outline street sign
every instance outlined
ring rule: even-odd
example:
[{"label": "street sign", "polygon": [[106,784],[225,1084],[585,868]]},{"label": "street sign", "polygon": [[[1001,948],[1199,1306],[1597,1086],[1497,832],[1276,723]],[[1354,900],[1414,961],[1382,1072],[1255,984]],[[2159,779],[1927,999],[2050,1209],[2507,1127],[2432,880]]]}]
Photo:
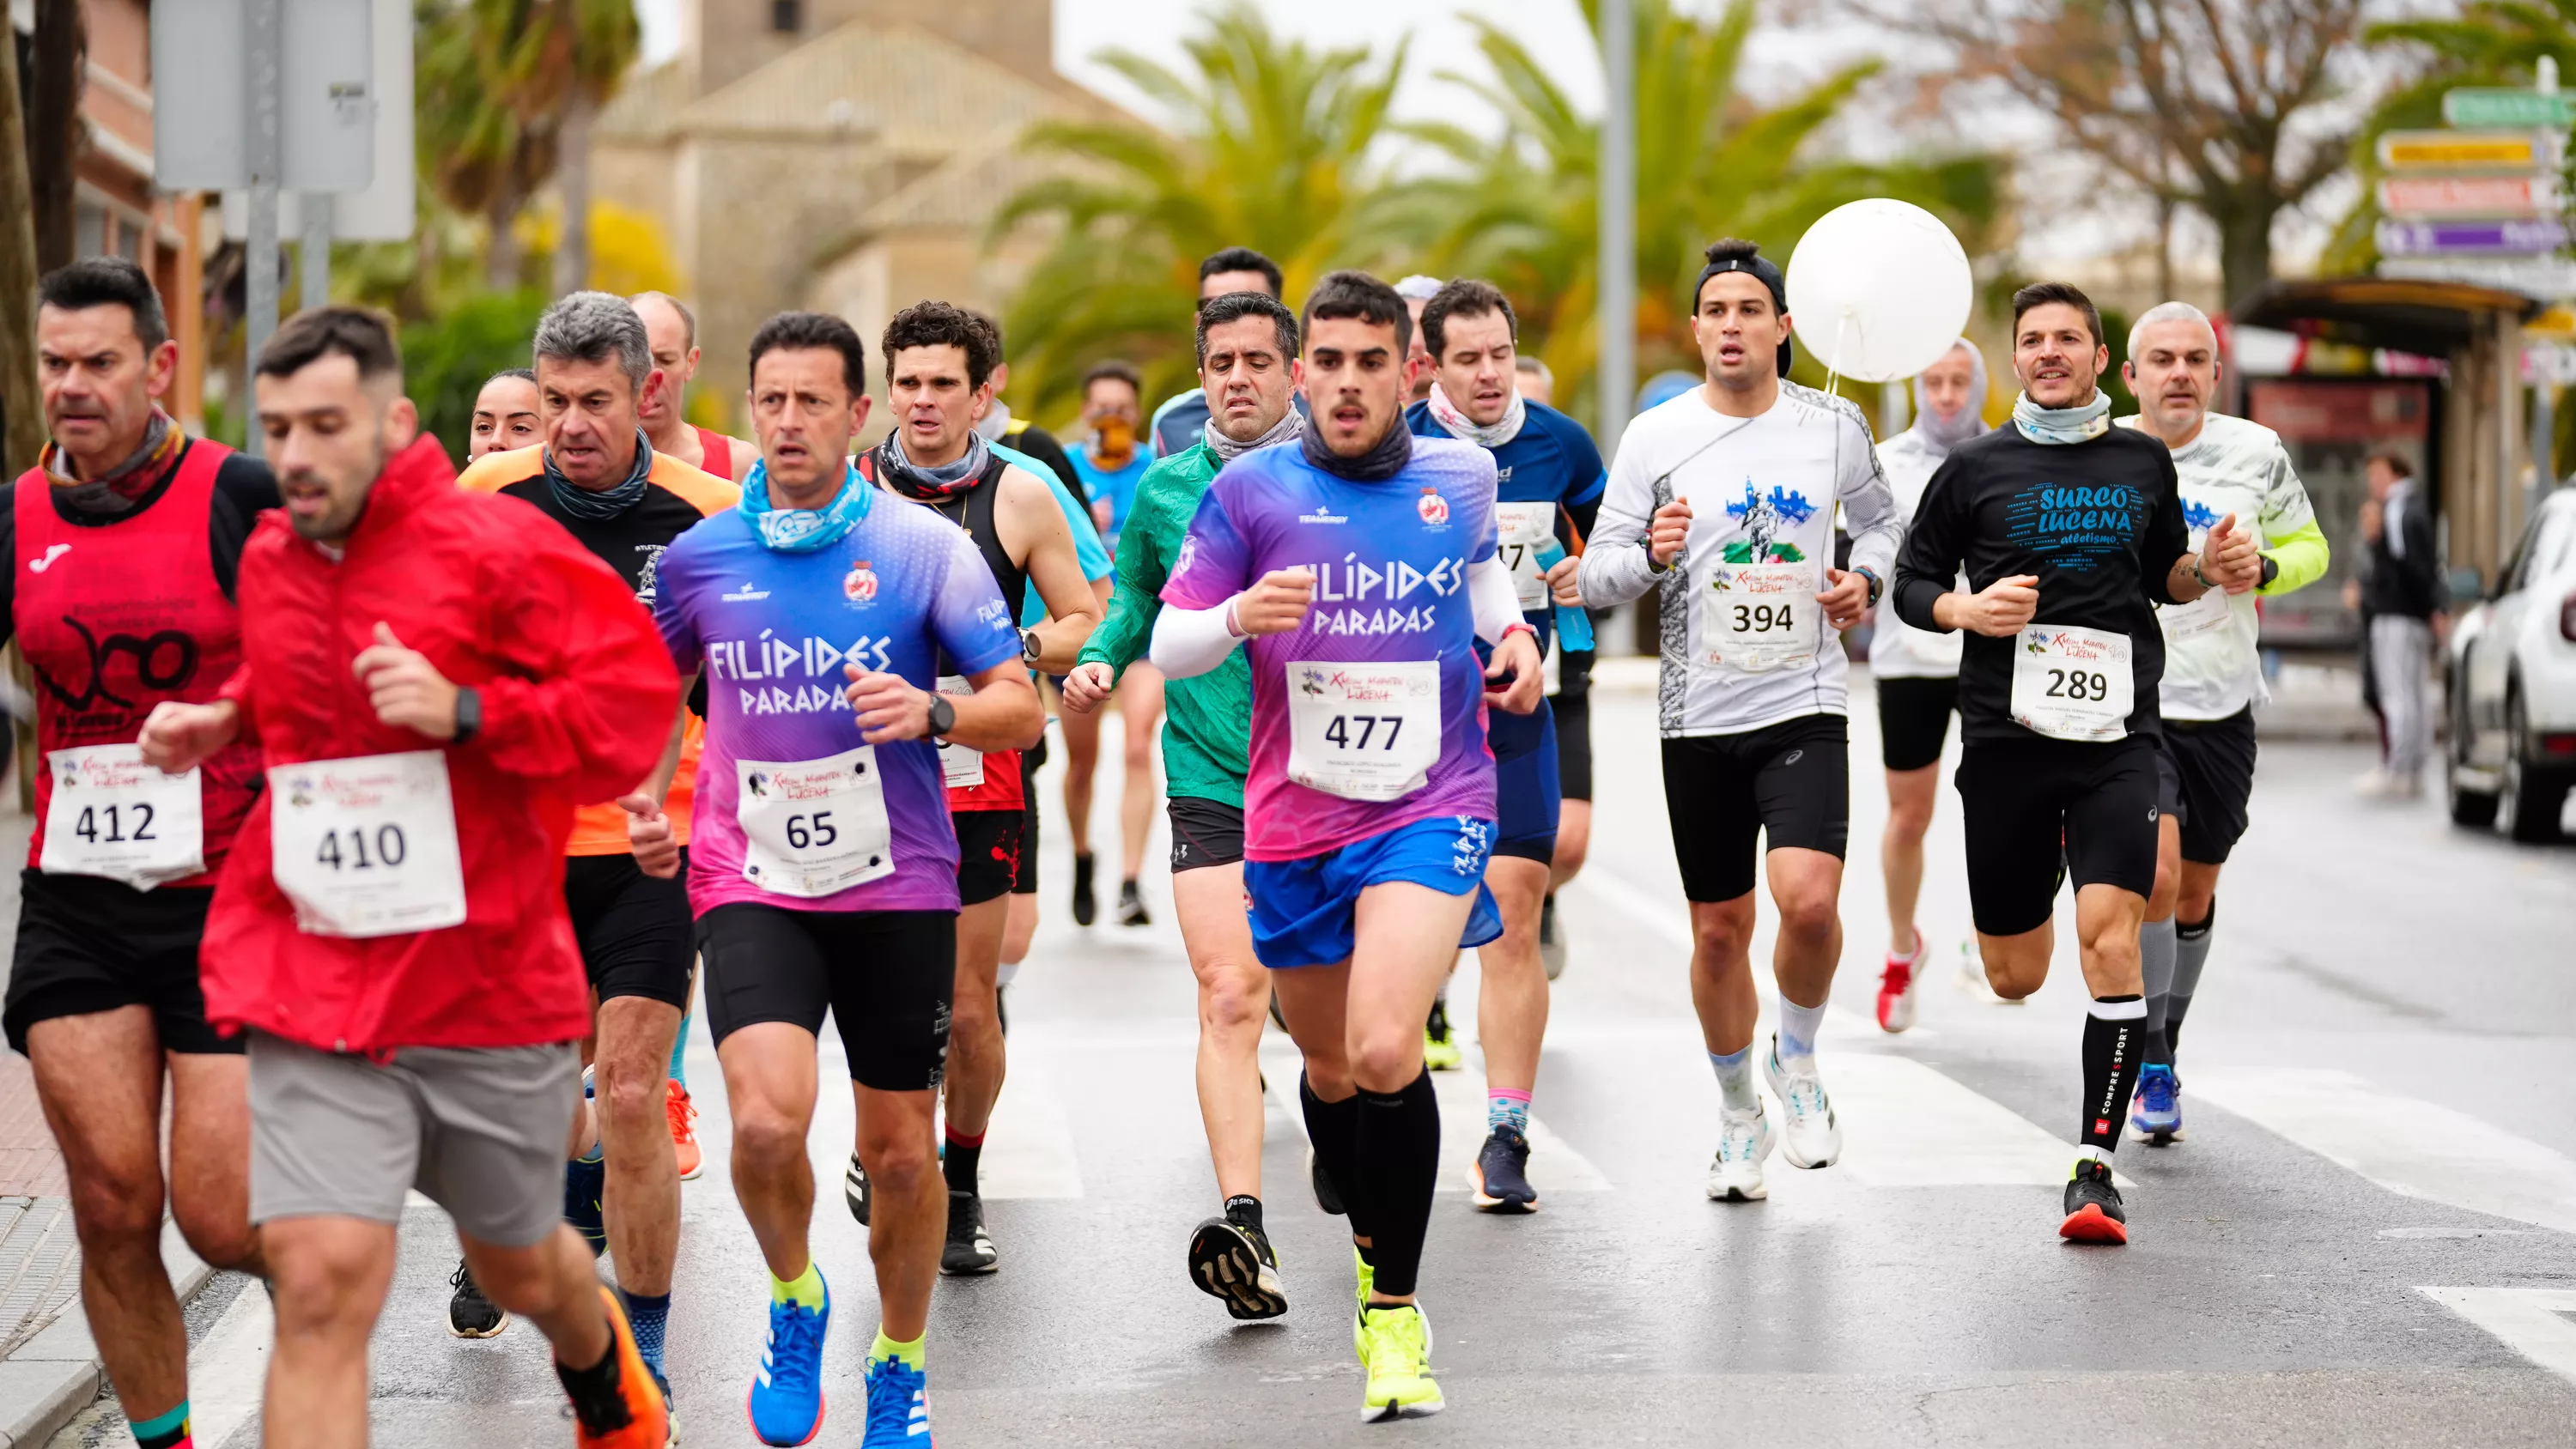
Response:
[{"label": "street sign", "polygon": [[2542,131],[2477,131],[2425,130],[2386,132],[2377,139],[2377,155],[2382,165],[2392,170],[2554,171],[2562,164],[2565,136]]},{"label": "street sign", "polygon": [[2551,307],[2523,324],[2526,337],[2539,337],[2576,342],[2576,310],[2562,304]]},{"label": "street sign", "polygon": [[2554,216],[2510,220],[2404,221],[2381,219],[2376,228],[2377,250],[2384,256],[2546,254],[2567,245],[2568,233],[2564,222]]},{"label": "street sign", "polygon": [[2546,128],[2562,130],[2576,124],[2576,92],[2548,92],[2509,88],[2460,87],[2445,92],[2442,105],[2443,119],[2451,126],[2467,128]]},{"label": "street sign", "polygon": [[[166,0],[153,8],[151,23],[155,183],[165,190],[205,190],[247,187],[251,179],[247,36],[249,31],[244,0]],[[370,5],[338,0],[280,0],[279,185],[290,190],[355,190],[367,187],[377,167],[373,134],[376,115]]]},{"label": "street sign", "polygon": [[2576,298],[2576,259],[2553,257],[2417,257],[2383,259],[2377,268],[2380,277],[2455,282],[2520,292],[2544,300]]},{"label": "street sign", "polygon": [[[415,228],[414,102],[413,98],[414,22],[411,0],[371,0],[374,61],[372,78],[376,105],[373,179],[364,189],[331,192],[330,233],[340,241],[402,241],[412,238]],[[227,188],[222,198],[222,220],[228,239],[247,239],[249,217],[248,192]],[[290,190],[279,197],[279,227],[282,234],[295,237],[305,231],[304,197]]]},{"label": "street sign", "polygon": [[2553,174],[2522,176],[2453,177],[2449,176],[2388,176],[2377,182],[2377,199],[2382,213],[2402,219],[2527,217],[2554,214],[2560,210],[2559,179]]}]

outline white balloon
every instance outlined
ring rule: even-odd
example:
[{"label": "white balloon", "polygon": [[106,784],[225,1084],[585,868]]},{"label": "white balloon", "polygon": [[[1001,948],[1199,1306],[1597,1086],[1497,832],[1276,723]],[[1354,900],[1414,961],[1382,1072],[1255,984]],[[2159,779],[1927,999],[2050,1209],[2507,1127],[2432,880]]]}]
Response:
[{"label": "white balloon", "polygon": [[1974,302],[1974,277],[1963,247],[1939,218],[1918,206],[1888,198],[1870,198],[1840,206],[1813,224],[1794,248],[1786,276],[1787,300],[1798,342],[1813,356],[1844,378],[1881,382],[1911,377],[1940,359],[1961,335]]}]

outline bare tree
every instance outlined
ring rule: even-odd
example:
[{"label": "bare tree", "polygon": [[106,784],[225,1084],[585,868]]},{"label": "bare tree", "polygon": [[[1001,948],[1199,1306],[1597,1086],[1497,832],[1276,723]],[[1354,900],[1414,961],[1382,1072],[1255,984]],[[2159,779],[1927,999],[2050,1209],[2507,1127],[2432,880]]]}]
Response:
[{"label": "bare tree", "polygon": [[2358,40],[2366,0],[1849,0],[1871,23],[1945,45],[1955,67],[1925,80],[1936,88],[1999,89],[2052,119],[2061,137],[2156,206],[2160,221],[2177,208],[2200,213],[2218,233],[2224,297],[2234,303],[2270,277],[2273,223],[2346,165],[2351,123],[2329,113],[2340,92],[2340,62]]},{"label": "bare tree", "polygon": [[0,477],[12,477],[35,463],[45,437],[35,356],[34,301],[38,276],[14,32],[0,49]]},{"label": "bare tree", "polygon": [[85,138],[78,113],[86,74],[86,28],[80,0],[36,0],[33,42],[33,73],[28,82],[27,151],[38,265],[41,271],[55,269],[72,261],[75,247],[75,165]]}]

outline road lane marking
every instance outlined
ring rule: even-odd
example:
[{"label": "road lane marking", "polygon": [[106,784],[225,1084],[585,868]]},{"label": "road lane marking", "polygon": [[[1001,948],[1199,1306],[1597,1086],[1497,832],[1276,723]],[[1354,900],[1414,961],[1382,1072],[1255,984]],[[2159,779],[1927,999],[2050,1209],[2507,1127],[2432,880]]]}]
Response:
[{"label": "road lane marking", "polygon": [[2057,1186],[2066,1183],[2075,1148],[2022,1116],[1921,1062],[1888,1053],[1849,1052],[1820,1056],[1820,1070],[1846,1141],[1836,1166],[1866,1185],[1888,1189],[1968,1186]]},{"label": "road lane marking", "polygon": [[2416,1290],[2488,1332],[2528,1360],[2576,1383],[2576,1317],[2576,1290],[2502,1287],[2422,1287]]},{"label": "road lane marking", "polygon": [[[1440,1191],[1468,1192],[1474,1185],[1469,1171],[1485,1139],[1487,1082],[1471,1060],[1457,1071],[1431,1073],[1442,1119]],[[1608,1192],[1613,1186],[1590,1161],[1533,1112],[1527,1134],[1531,1152],[1526,1171],[1544,1201],[1551,1192]],[[1268,1096],[1302,1143],[1307,1137],[1297,1091],[1303,1063],[1292,1042],[1271,1035],[1262,1042],[1261,1068],[1269,1084]]]},{"label": "road lane marking", "polygon": [[981,1196],[988,1199],[1071,1199],[1085,1196],[1070,1118],[1055,1083],[1047,1053],[1025,1050],[1015,1055],[991,1120],[980,1165]]},{"label": "road lane marking", "polygon": [[2576,1232],[2576,1160],[2463,1112],[2390,1091],[2349,1072],[2327,1069],[2276,1068],[2228,1069],[2203,1067],[2191,1072],[2190,1094],[2246,1119],[2395,1193],[2562,1231]]}]

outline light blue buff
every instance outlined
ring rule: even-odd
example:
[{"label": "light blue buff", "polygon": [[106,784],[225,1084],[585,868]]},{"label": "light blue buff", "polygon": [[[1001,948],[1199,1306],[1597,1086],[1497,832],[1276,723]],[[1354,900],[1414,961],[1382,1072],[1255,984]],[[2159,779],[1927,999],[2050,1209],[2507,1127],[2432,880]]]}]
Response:
[{"label": "light blue buff", "polygon": [[829,505],[819,510],[783,508],[771,504],[765,461],[756,463],[743,483],[737,509],[754,527],[765,547],[779,553],[809,553],[828,547],[847,535],[869,512],[875,490],[860,481],[854,467],[846,465],[843,486]]}]

